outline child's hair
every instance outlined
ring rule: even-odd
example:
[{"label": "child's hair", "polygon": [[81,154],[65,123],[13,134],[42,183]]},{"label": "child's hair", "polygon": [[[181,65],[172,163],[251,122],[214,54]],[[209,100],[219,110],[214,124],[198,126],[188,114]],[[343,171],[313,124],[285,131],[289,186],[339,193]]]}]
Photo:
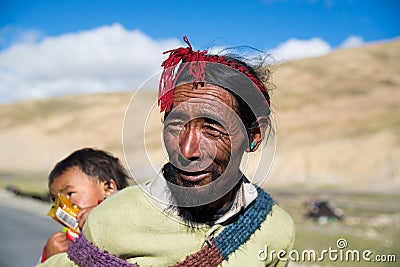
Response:
[{"label": "child's hair", "polygon": [[49,175],[48,183],[49,187],[56,178],[61,175],[69,169],[73,167],[77,167],[88,176],[97,178],[100,181],[105,181],[109,182],[112,178],[115,182],[118,190],[122,189],[128,186],[128,180],[130,179],[124,167],[120,163],[119,159],[107,152],[91,148],[84,148],[74,152],[60,162],[58,162]]}]

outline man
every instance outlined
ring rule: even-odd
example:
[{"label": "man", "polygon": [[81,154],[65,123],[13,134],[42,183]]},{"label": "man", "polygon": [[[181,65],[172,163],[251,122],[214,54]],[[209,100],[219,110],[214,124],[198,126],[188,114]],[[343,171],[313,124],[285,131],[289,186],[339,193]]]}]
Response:
[{"label": "man", "polygon": [[[47,266],[134,266],[283,266],[287,264],[282,251],[289,252],[294,242],[294,228],[292,218],[276,205],[268,194],[249,181],[253,177],[247,177],[240,171],[240,164],[244,153],[254,152],[262,146],[262,141],[268,138],[271,128],[268,92],[256,70],[239,60],[226,56],[207,55],[205,51],[194,51],[185,37],[188,47],[171,50],[169,58],[163,63],[164,70],[160,79],[159,106],[164,113],[164,143],[170,161],[163,166],[160,175],[150,182],[123,190],[117,195],[93,210],[84,226],[83,233],[68,249],[67,254],[53,256],[46,261]],[[265,254],[273,250],[281,253],[270,256]]]}]

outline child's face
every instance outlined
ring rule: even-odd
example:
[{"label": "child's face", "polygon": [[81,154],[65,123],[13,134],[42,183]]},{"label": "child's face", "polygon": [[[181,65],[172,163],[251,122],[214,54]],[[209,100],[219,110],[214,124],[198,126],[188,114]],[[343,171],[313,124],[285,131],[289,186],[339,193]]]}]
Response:
[{"label": "child's face", "polygon": [[77,167],[71,167],[61,175],[56,178],[52,183],[49,188],[52,199],[55,199],[58,193],[61,193],[68,197],[71,201],[79,206],[79,207],[84,208],[96,205],[99,203],[99,200],[103,200],[105,196],[109,194],[107,190],[107,186],[106,182],[101,182],[96,178],[90,177],[87,175]]}]

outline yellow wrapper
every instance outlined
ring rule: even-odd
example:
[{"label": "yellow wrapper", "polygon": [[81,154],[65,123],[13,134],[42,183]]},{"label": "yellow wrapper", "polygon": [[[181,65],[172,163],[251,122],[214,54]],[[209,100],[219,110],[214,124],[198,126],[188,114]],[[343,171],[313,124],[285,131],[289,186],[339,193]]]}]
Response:
[{"label": "yellow wrapper", "polygon": [[76,220],[80,207],[75,204],[71,201],[64,195],[62,194],[58,194],[54,204],[49,211],[47,215],[51,217],[58,222],[64,226],[69,228],[72,232],[78,233],[80,232],[77,220]]}]

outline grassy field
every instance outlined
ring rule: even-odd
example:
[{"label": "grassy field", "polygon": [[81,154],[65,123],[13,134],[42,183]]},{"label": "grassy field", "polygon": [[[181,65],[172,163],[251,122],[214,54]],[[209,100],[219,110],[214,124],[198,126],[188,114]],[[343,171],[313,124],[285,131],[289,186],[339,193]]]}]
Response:
[{"label": "grassy field", "polygon": [[[348,253],[348,262],[339,260],[335,261],[329,259],[326,254],[325,261],[300,261],[292,266],[399,266],[400,258],[400,195],[396,194],[385,194],[354,192],[326,191],[288,191],[272,190],[272,194],[279,204],[291,214],[295,222],[297,233],[294,249],[300,252],[307,250],[314,250],[319,253],[330,248],[339,250],[336,242],[343,237],[347,242],[347,247],[342,250],[343,259],[346,259],[346,251],[351,250],[356,250],[360,252],[360,262],[353,261],[352,255]],[[310,199],[328,200],[333,207],[341,209],[344,216],[342,220],[321,224],[305,216],[307,212],[304,203]],[[362,252],[365,250],[370,250],[374,253],[369,258],[374,259],[375,255],[395,255],[397,262],[367,262],[362,260]]]},{"label": "grassy field", "polygon": [[48,192],[47,185],[47,173],[37,172],[0,172],[0,188],[5,188],[8,186],[12,186],[18,188],[23,191],[33,194],[45,194]]}]

